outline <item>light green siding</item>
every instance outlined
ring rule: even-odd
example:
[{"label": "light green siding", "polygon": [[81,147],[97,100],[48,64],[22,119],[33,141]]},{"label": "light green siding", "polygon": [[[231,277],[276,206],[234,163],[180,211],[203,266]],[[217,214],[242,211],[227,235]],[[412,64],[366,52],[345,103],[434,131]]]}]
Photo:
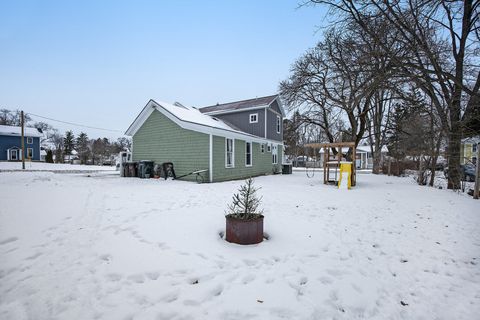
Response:
[{"label": "light green siding", "polygon": [[[234,143],[234,168],[226,168],[225,141],[225,137],[213,136],[213,177],[215,182],[236,179],[241,179],[249,177],[272,173],[280,171],[280,165],[272,165],[272,152],[267,152],[267,148],[265,146],[265,152],[261,154],[261,145],[258,143],[252,143],[252,166],[245,166],[245,141],[236,139]],[[281,162],[281,145],[278,148],[278,161]]]},{"label": "light green siding", "polygon": [[[153,160],[156,164],[160,164],[164,162],[172,162],[177,176],[182,175],[196,170],[209,169],[209,135],[184,129],[180,127],[158,111],[156,109],[144,123],[138,131],[132,136],[133,146],[133,161],[146,160]],[[195,176],[189,176],[181,179],[190,180],[195,180]],[[208,181],[208,171],[204,175],[206,181]]]}]

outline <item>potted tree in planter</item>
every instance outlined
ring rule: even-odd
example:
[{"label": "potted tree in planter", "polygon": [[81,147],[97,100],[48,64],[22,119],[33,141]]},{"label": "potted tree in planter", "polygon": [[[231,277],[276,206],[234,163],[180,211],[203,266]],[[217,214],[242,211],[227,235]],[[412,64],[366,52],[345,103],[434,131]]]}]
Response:
[{"label": "potted tree in planter", "polygon": [[258,197],[257,192],[260,189],[253,186],[253,179],[249,178],[244,185],[241,186],[238,193],[233,196],[232,203],[228,206],[228,210],[226,216],[226,241],[244,245],[261,243],[263,240],[263,210],[258,210],[262,197]]}]

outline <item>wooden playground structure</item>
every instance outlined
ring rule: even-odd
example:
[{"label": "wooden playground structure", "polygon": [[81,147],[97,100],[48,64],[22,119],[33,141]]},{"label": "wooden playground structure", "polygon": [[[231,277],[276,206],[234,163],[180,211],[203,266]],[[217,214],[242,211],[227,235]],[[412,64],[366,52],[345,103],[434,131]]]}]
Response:
[{"label": "wooden playground structure", "polygon": [[[337,142],[335,143],[310,143],[305,145],[305,147],[317,149],[319,153],[321,149],[324,149],[324,155],[323,164],[324,174],[323,176],[324,184],[337,184],[338,180],[338,175],[337,174],[340,169],[342,163],[351,163],[351,186],[356,186],[356,149],[355,142]],[[343,152],[343,148],[352,149],[350,156],[351,159],[347,159]],[[330,170],[334,168],[335,176],[332,177]],[[335,149],[336,153],[332,150]],[[349,152],[347,151],[346,156]]]}]

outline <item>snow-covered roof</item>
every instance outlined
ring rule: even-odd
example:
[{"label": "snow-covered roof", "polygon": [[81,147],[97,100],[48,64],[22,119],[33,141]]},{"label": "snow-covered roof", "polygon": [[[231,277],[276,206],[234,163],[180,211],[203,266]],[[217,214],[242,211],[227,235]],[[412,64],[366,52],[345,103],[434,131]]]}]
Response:
[{"label": "snow-covered roof", "polygon": [[[0,135],[13,136],[21,136],[21,127],[14,126],[0,125]],[[25,127],[24,130],[24,136],[29,137],[42,137],[43,135],[38,129],[29,127]]]},{"label": "snow-covered roof", "polygon": [[178,103],[173,104],[151,99],[126,131],[125,135],[133,136],[153,112],[153,111],[157,110],[181,127],[185,129],[204,133],[241,139],[252,141],[265,142],[269,140],[243,132],[236,129],[219,119],[202,113],[196,108],[184,106]]},{"label": "snow-covered roof", "polygon": [[462,143],[480,143],[480,136],[474,136],[476,137],[471,137],[463,139],[462,138]]}]

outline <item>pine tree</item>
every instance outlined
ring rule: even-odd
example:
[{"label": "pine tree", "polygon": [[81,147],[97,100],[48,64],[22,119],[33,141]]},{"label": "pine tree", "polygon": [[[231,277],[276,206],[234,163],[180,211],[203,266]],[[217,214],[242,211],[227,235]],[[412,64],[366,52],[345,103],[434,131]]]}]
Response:
[{"label": "pine tree", "polygon": [[87,134],[83,132],[81,132],[78,136],[76,140],[76,148],[82,164],[84,164],[87,162],[89,154],[89,146],[88,148],[89,140]]},{"label": "pine tree", "polygon": [[65,133],[64,142],[64,154],[67,155],[71,155],[73,150],[75,146],[74,136],[72,131],[70,130]]},{"label": "pine tree", "polygon": [[47,163],[51,163],[55,162],[53,160],[53,154],[52,150],[48,150],[45,158],[45,162]]},{"label": "pine tree", "polygon": [[248,220],[253,219],[257,217],[263,213],[263,210],[257,210],[261,202],[262,198],[257,196],[257,191],[261,188],[255,188],[253,185],[253,178],[247,179],[245,184],[240,187],[239,193],[235,194],[232,199],[232,203],[228,207],[228,215],[239,219]]}]

